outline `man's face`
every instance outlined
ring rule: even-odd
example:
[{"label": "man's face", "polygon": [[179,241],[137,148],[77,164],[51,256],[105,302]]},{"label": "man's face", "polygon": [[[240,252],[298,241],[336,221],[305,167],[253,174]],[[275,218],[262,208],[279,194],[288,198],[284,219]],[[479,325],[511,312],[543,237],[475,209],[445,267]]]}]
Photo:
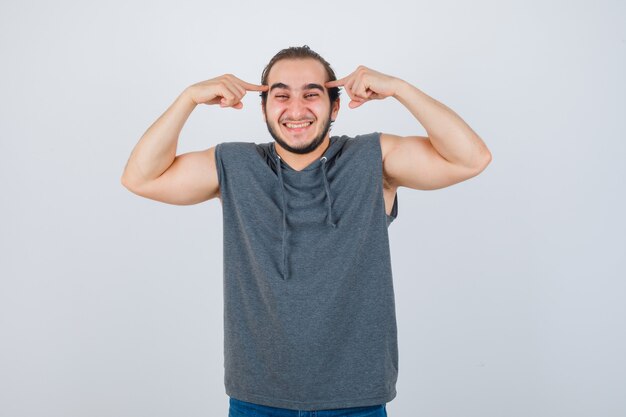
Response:
[{"label": "man's face", "polygon": [[323,65],[314,59],[284,59],[275,63],[268,75],[267,82],[270,88],[268,92],[266,104],[263,110],[265,119],[269,132],[279,145],[288,151],[299,154],[310,153],[319,147],[327,137],[331,120],[335,120],[339,107],[338,101],[331,106],[329,101],[328,90],[324,86],[327,76]]}]

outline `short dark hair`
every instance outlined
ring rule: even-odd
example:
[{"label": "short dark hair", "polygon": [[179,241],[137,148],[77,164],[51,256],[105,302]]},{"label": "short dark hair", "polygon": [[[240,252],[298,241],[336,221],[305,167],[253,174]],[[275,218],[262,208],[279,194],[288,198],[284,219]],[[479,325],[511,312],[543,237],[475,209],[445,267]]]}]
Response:
[{"label": "short dark hair", "polygon": [[[329,63],[322,57],[308,46],[306,45],[299,47],[291,47],[283,49],[273,56],[262,72],[261,81],[261,85],[266,85],[269,72],[276,62],[286,59],[313,59],[321,63],[325,68],[327,75],[327,81],[334,81],[337,79],[335,74]],[[340,96],[339,87],[333,87],[328,89],[331,106]],[[267,91],[261,93],[262,103],[265,106],[267,99]]]}]

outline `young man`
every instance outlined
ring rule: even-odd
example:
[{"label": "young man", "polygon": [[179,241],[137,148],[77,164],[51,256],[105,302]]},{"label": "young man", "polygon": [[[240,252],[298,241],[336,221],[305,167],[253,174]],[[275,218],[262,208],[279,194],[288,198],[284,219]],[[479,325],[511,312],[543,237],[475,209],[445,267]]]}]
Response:
[{"label": "young man", "polygon": [[[491,154],[481,139],[456,113],[405,81],[361,66],[339,81],[325,59],[305,46],[281,50],[263,71],[261,85],[250,84],[229,74],[189,86],[147,131],[133,150],[122,177],[122,185],[140,196],[171,204],[188,205],[219,197],[223,207],[225,356],[225,387],[230,398],[230,417],[241,415],[306,415],[316,410],[332,410],[338,415],[386,415],[385,404],[395,398],[398,362],[395,308],[387,228],[397,215],[397,187],[427,190],[446,187],[478,175],[491,162]],[[250,91],[261,93],[263,114],[274,143],[225,142],[203,151],[176,155],[177,140],[185,121],[198,103],[241,109],[243,96]],[[369,101],[393,97],[403,104],[425,128],[429,136],[400,137],[382,132],[353,137],[329,135],[329,128],[339,113],[339,87],[349,96],[352,110]]]}]

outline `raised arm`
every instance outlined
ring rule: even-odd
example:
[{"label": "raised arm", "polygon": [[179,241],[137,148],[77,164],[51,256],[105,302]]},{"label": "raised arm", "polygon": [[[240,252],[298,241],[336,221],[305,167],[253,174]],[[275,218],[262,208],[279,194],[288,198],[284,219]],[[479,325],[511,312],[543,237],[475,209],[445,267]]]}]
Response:
[{"label": "raised arm", "polygon": [[241,100],[247,91],[265,91],[267,87],[247,83],[229,74],[195,84],[185,89],[174,102],[147,130],[132,151],[121,178],[121,183],[133,193],[154,200],[177,205],[188,205],[203,202],[219,195],[219,187],[215,161],[214,146],[202,151],[190,152],[176,156],[179,135],[190,114],[198,104],[220,105],[222,107],[243,108]]},{"label": "raised arm", "polygon": [[481,173],[492,159],[490,151],[480,137],[454,112],[445,105],[430,97],[409,83],[397,78],[377,72],[361,65],[351,74],[339,80],[326,83],[327,88],[342,86],[351,99],[349,108],[356,108],[370,100],[394,97],[409,110],[427,131],[429,137],[415,136],[402,137],[385,133],[381,134],[381,143],[385,184],[390,188],[405,187],[424,190],[442,188],[468,179]]}]

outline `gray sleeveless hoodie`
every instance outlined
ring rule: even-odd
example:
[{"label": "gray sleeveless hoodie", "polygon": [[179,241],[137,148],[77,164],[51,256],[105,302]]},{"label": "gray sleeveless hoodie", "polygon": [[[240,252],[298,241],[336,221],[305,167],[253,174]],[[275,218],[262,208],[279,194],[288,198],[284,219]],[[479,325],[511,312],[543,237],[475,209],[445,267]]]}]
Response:
[{"label": "gray sleeveless hoodie", "polygon": [[330,138],[330,144],[322,157],[300,171],[294,170],[278,156],[273,143],[228,142],[217,145],[215,151],[223,214],[224,344],[225,388],[228,395],[240,400],[269,406],[302,410],[315,410],[365,406],[386,403],[395,398],[398,369],[398,355],[394,295],[387,228],[397,215],[397,195],[391,215],[386,215],[383,196],[382,157],[379,132],[352,138],[345,136]]}]

